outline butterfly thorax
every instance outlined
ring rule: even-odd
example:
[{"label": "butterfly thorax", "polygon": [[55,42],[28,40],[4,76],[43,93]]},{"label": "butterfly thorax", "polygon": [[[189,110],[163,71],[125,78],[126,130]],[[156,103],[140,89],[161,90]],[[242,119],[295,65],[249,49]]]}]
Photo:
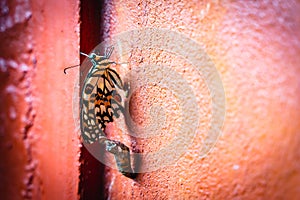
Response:
[{"label": "butterfly thorax", "polygon": [[91,58],[90,58],[93,65],[95,67],[99,69],[104,69],[108,67],[109,65],[114,64],[115,64],[115,62],[110,60],[106,57],[104,56],[100,56],[93,54]]}]

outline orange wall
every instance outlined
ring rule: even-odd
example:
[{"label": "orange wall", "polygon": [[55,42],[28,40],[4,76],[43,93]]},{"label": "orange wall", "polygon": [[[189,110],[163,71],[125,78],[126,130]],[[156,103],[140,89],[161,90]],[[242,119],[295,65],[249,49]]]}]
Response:
[{"label": "orange wall", "polygon": [[[146,27],[165,28],[174,30],[184,34],[202,44],[216,66],[221,76],[226,96],[226,118],[221,136],[213,151],[206,157],[200,160],[197,152],[202,146],[202,139],[208,128],[211,118],[211,110],[208,108],[200,120],[203,125],[198,130],[198,134],[188,152],[180,158],[176,165],[165,167],[153,172],[142,174],[138,177],[136,182],[122,176],[116,171],[111,171],[107,184],[108,196],[114,199],[237,199],[296,199],[296,195],[300,195],[300,170],[299,166],[300,122],[300,65],[300,40],[299,1],[276,1],[203,1],[174,1],[170,2],[154,1],[115,1],[108,3],[104,17],[104,34],[111,35],[136,28]],[[147,121],[147,115],[144,110],[149,111],[149,103],[158,102],[163,102],[164,108],[172,107],[172,101],[170,96],[165,97],[166,92],[155,87],[149,87],[140,90],[134,100],[137,106],[133,106],[133,118],[137,120],[142,119]],[[172,126],[167,126],[160,138],[153,138],[144,143],[138,140],[136,149],[146,152],[152,152],[163,146],[168,144],[168,139],[173,137]],[[145,63],[161,63],[172,66],[181,63],[179,58],[175,61],[167,57],[157,54],[152,55],[147,51],[143,51],[136,58],[143,58],[143,62],[138,67]],[[210,97],[206,90],[205,85],[200,78],[198,86],[195,82],[189,82],[195,90],[200,92],[196,94],[199,99],[198,104],[201,109],[210,107]],[[193,71],[187,68],[184,74],[186,81],[195,80]],[[175,120],[176,116],[168,116],[170,121]],[[179,66],[177,71],[181,71],[186,66]]]},{"label": "orange wall", "polygon": [[[295,0],[285,1],[204,1],[167,2],[157,1],[105,1],[100,36],[104,39],[121,32],[143,27],[166,28],[182,33],[201,44],[214,63],[221,77],[226,95],[226,116],[221,135],[214,149],[206,157],[199,159],[198,151],[202,146],[202,140],[210,127],[211,115],[211,98],[203,77],[196,77],[193,71],[178,58],[170,57],[149,51],[138,51],[132,58],[132,68],[142,67],[146,63],[159,63],[183,66],[176,69],[192,87],[202,113],[196,137],[187,152],[173,165],[164,167],[152,172],[139,174],[136,180],[129,179],[120,174],[117,170],[108,168],[104,171],[105,185],[96,185],[106,191],[101,196],[114,199],[295,199],[300,193],[300,152],[297,148],[300,144],[300,56],[300,20],[299,16],[300,2]],[[0,192],[2,199],[77,199],[80,181],[80,166],[85,165],[79,158],[82,151],[74,123],[72,103],[77,70],[69,70],[67,75],[63,75],[63,68],[79,63],[79,3],[75,1],[42,1],[21,4],[15,1],[6,4],[9,12],[2,11],[0,39],[1,43],[0,78],[1,97],[0,102],[1,113],[0,118]],[[130,111],[133,119],[141,125],[151,122],[148,112],[153,103],[164,107],[168,114],[166,128],[158,134],[160,138],[152,138],[146,141],[139,139],[135,141],[119,132],[111,133],[113,137],[117,137],[130,147],[141,152],[155,152],[173,137],[176,124],[178,107],[174,106],[174,95],[159,87],[149,86],[138,89],[132,99]],[[114,126],[110,126],[108,132],[119,130]],[[101,199],[97,196],[88,195],[94,199]],[[81,40],[85,40],[81,34]],[[172,112],[166,109],[172,108]]]}]

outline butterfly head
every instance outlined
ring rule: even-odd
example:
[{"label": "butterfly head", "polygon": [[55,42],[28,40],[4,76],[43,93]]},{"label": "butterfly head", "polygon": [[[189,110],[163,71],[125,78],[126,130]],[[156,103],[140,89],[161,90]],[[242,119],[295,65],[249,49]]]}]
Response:
[{"label": "butterfly head", "polygon": [[103,65],[103,64],[105,65],[107,63],[111,63],[113,62],[109,61],[107,55],[103,56],[100,56],[95,53],[87,54],[80,52],[80,54],[85,56],[88,57],[93,64],[94,65]]}]

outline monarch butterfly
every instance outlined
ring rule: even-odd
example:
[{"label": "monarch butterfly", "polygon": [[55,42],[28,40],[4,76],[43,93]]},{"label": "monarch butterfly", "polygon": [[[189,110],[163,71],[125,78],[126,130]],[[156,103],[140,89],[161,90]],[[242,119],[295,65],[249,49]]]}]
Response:
[{"label": "monarch butterfly", "polygon": [[117,91],[117,87],[122,90],[126,90],[118,73],[114,70],[110,68],[110,66],[117,63],[109,59],[114,49],[113,46],[106,48],[104,56],[100,56],[94,53],[89,55],[82,53],[81,54],[89,58],[92,64],[92,66],[87,75],[83,85],[81,97],[80,125],[82,138],[88,145],[97,141],[102,144],[105,144],[106,150],[114,155],[118,169],[123,175],[130,178],[134,178],[135,176],[131,167],[130,155],[130,151],[127,146],[120,142],[108,139],[104,132],[107,123],[113,122],[114,118],[112,117],[119,117],[118,111],[124,112],[124,108],[121,104],[120,100],[117,100],[121,98]]}]

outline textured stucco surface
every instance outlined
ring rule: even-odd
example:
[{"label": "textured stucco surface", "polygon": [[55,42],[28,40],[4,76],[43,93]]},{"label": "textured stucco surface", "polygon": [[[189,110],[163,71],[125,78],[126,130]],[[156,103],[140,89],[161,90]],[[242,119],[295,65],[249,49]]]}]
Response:
[{"label": "textured stucco surface", "polygon": [[63,72],[64,68],[78,63],[79,26],[78,21],[78,6],[77,2],[59,1],[1,1],[0,48],[1,56],[0,60],[1,76],[1,98],[0,163],[0,199],[77,199],[79,170],[79,140],[74,131],[74,126],[71,97],[73,93],[75,73],[70,73],[67,77]]},{"label": "textured stucco surface", "polygon": [[[197,151],[201,148],[203,136],[208,130],[211,118],[211,99],[204,80],[195,76],[192,70],[178,58],[169,57],[154,50],[133,52],[131,58],[133,63],[131,68],[137,68],[146,63],[164,64],[172,66],[177,63],[180,67],[175,69],[193,86],[197,99],[198,105],[202,110],[200,122],[204,125],[197,129],[197,134],[189,151],[178,160],[175,165],[165,167],[156,171],[142,174],[134,181],[123,176],[115,170],[107,170],[107,197],[114,199],[251,199],[296,199],[300,192],[299,144],[300,112],[300,81],[299,77],[300,71],[300,42],[299,38],[300,24],[298,12],[300,8],[300,1],[276,1],[206,1],[201,3],[197,1],[174,1],[170,2],[154,1],[106,1],[103,26],[105,37],[133,29],[146,27],[161,28],[168,28],[182,33],[203,45],[206,51],[214,62],[222,78],[226,95],[226,117],[221,137],[212,152],[202,160],[198,158]],[[172,93],[154,85],[149,85],[138,89],[132,97],[130,111],[136,123],[143,125],[149,123],[149,111],[154,104],[163,107],[168,114],[165,130],[157,133],[158,137],[146,140],[138,139],[134,142],[118,133],[118,139],[142,152],[154,152],[167,143],[176,129],[179,111]]]},{"label": "textured stucco surface", "polygon": [[[191,65],[182,58],[154,49],[135,49],[128,60],[130,69],[138,69],[148,64],[167,65],[181,75],[191,87],[196,97],[200,115],[197,133],[192,144],[186,153],[174,164],[151,172],[139,174],[136,180],[128,179],[114,169],[107,168],[104,175],[106,185],[96,185],[88,192],[105,187],[105,197],[112,199],[296,199],[300,194],[300,131],[300,66],[300,18],[298,12],[300,8],[300,2],[295,0],[285,1],[274,0],[254,1],[169,1],[105,1],[100,37],[107,38],[121,32],[144,27],[165,28],[180,32],[201,44],[214,63],[221,76],[226,96],[226,116],[221,135],[214,149],[204,158],[200,159],[198,153],[211,122],[211,94],[203,77],[198,75]],[[67,75],[63,74],[63,68],[78,64],[79,42],[79,4],[75,1],[24,1],[2,1],[0,23],[0,96],[0,155],[0,187],[1,199],[78,199],[79,169],[79,156],[80,146],[73,117],[73,90],[78,69],[69,70]],[[133,91],[130,101],[130,113],[133,121],[140,126],[163,122],[155,137],[147,139],[133,139],[122,132],[116,124],[109,125],[107,131],[109,136],[123,142],[136,152],[155,152],[167,144],[174,136],[179,127],[181,111],[176,94],[155,84],[150,84]],[[88,51],[92,42],[86,42],[81,49]],[[157,118],[150,119],[150,111],[157,113]],[[151,78],[156,74],[145,74]],[[84,187],[88,187],[90,183],[83,183]],[[95,197],[94,193],[85,196]],[[145,167],[151,163],[142,163]],[[177,152],[176,148],[169,153]]]}]

